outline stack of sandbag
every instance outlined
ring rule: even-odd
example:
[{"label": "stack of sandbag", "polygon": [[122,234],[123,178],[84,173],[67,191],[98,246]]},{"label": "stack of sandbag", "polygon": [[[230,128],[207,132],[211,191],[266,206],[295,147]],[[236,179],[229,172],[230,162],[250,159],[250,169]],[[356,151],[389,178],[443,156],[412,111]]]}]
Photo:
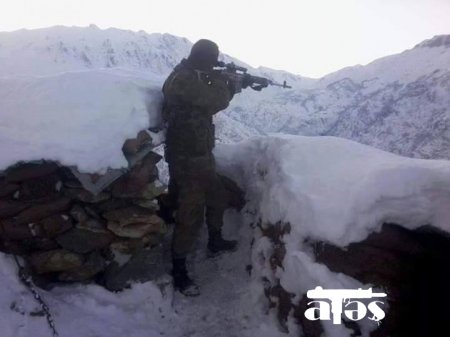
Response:
[{"label": "stack of sandbag", "polygon": [[[161,252],[160,245],[168,227],[157,214],[158,206],[157,197],[164,192],[165,188],[158,180],[158,171],[156,165],[161,158],[157,153],[148,150],[152,147],[150,135],[144,130],[134,139],[126,140],[123,151],[130,164],[128,170],[109,172],[113,177],[96,190],[89,187],[99,181],[105,181],[104,176],[96,174],[79,173],[75,168],[63,167],[54,162],[44,161],[28,163],[19,163],[0,173],[0,251],[23,256],[36,281],[45,284],[57,281],[70,282],[81,282],[97,281],[112,290],[122,289],[134,280],[143,281],[154,278],[162,273]],[[87,176],[90,184],[85,183]]]}]

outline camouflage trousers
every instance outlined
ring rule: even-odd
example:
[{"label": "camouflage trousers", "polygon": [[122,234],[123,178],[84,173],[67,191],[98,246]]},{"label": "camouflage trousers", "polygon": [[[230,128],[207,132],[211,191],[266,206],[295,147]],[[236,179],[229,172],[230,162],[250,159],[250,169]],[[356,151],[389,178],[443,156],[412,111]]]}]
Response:
[{"label": "camouflage trousers", "polygon": [[208,232],[220,232],[223,224],[223,216],[224,212],[228,206],[227,192],[222,182],[221,176],[216,173],[214,156],[206,156],[190,158],[178,158],[168,161],[170,178],[169,189],[169,197],[176,205],[177,211],[175,219],[176,223],[173,236],[172,247],[172,253],[174,258],[184,258],[190,253],[196,238],[205,219],[208,227]]}]

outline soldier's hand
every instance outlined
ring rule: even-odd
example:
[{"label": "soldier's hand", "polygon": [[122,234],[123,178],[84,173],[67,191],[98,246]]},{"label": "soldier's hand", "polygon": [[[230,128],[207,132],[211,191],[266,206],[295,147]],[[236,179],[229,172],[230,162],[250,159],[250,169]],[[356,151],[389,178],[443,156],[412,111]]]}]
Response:
[{"label": "soldier's hand", "polygon": [[215,70],[209,73],[208,72],[208,76],[214,81],[221,81],[226,83],[227,81],[227,79],[219,72]]},{"label": "soldier's hand", "polygon": [[251,76],[252,75],[246,74],[245,75],[242,82],[242,88],[244,88],[244,89],[252,85],[253,83]]},{"label": "soldier's hand", "polygon": [[236,91],[235,83],[232,81],[227,81],[227,86],[231,94],[231,96],[235,96],[233,95],[235,94],[237,90]]}]

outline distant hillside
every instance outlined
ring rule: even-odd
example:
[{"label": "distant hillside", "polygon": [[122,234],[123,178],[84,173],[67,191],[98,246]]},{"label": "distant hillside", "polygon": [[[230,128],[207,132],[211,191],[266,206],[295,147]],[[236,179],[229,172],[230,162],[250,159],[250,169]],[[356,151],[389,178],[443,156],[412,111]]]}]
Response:
[{"label": "distant hillside", "polygon": [[[249,69],[252,73],[279,81],[287,80],[294,89],[269,88],[259,92],[246,91],[236,96],[228,109],[216,117],[218,139],[223,142],[233,142],[255,135],[276,132],[305,135],[332,135],[351,139],[402,155],[426,158],[450,158],[450,35],[433,37],[402,53],[382,58],[364,66],[348,67],[317,80],[267,68]],[[175,65],[189,53],[192,43],[186,39],[166,34],[152,34],[114,29],[102,30],[95,26],[83,28],[58,26],[42,29],[0,33],[0,77],[29,76],[44,76],[67,72],[117,68],[139,72],[141,77],[151,76],[159,78],[161,83]],[[244,65],[246,63],[223,54],[222,59]]]}]

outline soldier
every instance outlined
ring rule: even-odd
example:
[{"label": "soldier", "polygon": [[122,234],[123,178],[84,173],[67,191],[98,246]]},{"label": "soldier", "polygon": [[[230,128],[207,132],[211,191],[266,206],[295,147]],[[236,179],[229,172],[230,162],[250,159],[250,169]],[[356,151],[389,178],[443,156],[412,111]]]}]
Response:
[{"label": "soldier", "polygon": [[226,192],[221,177],[216,174],[215,161],[212,151],[215,143],[213,115],[226,108],[234,94],[234,88],[221,75],[213,71],[213,67],[217,64],[219,53],[218,47],[214,42],[203,39],[194,44],[187,59],[183,59],[174,69],[165,82],[163,87],[164,101],[163,116],[167,124],[165,156],[169,166],[170,181],[169,186],[169,196],[176,199],[177,212],[175,218],[175,226],[172,244],[172,254],[174,287],[187,296],[199,296],[199,288],[187,274],[186,261],[205,216],[208,229],[208,249],[213,253],[235,250],[237,242],[223,239],[221,231],[223,223],[223,213],[227,207]]}]

